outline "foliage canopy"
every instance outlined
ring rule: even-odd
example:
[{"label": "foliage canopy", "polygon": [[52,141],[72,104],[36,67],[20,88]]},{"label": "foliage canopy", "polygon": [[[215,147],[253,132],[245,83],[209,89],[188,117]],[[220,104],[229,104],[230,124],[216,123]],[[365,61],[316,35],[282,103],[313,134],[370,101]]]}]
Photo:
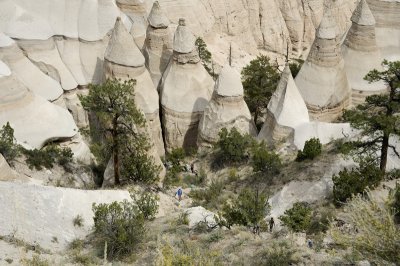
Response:
[{"label": "foliage canopy", "polygon": [[267,106],[274,91],[275,91],[280,78],[280,75],[277,66],[273,66],[270,61],[269,57],[263,55],[259,55],[256,59],[252,60],[248,65],[244,67],[241,73],[242,75],[242,80],[244,91],[244,97],[247,104],[251,112],[254,116],[254,120],[256,125],[260,125],[259,121],[258,121],[263,111]]}]

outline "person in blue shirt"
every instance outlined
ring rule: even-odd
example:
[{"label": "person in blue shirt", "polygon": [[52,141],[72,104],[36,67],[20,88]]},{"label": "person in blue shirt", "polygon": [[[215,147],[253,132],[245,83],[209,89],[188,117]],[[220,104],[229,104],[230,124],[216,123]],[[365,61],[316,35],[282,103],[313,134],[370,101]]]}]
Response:
[{"label": "person in blue shirt", "polygon": [[178,199],[180,202],[182,197],[183,191],[181,187],[180,187],[179,187],[175,195],[178,195]]}]

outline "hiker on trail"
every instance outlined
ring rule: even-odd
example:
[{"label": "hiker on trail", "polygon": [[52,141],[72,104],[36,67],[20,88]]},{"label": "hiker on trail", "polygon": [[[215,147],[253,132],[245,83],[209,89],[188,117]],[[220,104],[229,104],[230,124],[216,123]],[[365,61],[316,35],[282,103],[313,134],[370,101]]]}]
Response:
[{"label": "hiker on trail", "polygon": [[253,234],[255,234],[260,235],[260,228],[259,224],[256,224],[253,228]]},{"label": "hiker on trail", "polygon": [[307,245],[310,249],[313,248],[313,241],[310,239],[307,240]]},{"label": "hiker on trail", "polygon": [[179,196],[178,197],[178,200],[181,201],[182,197],[183,191],[181,187],[179,187],[175,195]]},{"label": "hiker on trail", "polygon": [[272,230],[275,224],[273,217],[272,216],[269,222],[270,233],[271,231],[272,233]]}]

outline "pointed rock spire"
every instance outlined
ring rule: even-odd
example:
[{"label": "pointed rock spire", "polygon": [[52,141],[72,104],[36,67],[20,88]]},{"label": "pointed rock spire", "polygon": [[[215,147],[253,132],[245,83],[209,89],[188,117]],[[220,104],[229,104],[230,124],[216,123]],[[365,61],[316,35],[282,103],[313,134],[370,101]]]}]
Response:
[{"label": "pointed rock spire", "polygon": [[178,52],[179,53],[188,53],[192,52],[195,48],[195,37],[193,34],[186,25],[185,19],[181,18],[179,20],[179,24],[177,28],[174,36],[173,47],[174,51]]},{"label": "pointed rock spire", "polygon": [[267,108],[270,113],[275,117],[277,123],[280,125],[286,126],[294,128],[299,124],[306,122],[309,122],[309,117],[307,108],[305,103],[293,79],[292,74],[290,70],[289,63],[286,63],[276,90],[272,96]]},{"label": "pointed rock spire", "polygon": [[121,18],[119,16],[116,21],[112,35],[105,53],[105,59],[116,64],[127,66],[137,67],[144,66],[145,62],[144,57],[135,43],[132,36],[129,33],[122,22]]},{"label": "pointed rock spire", "polygon": [[168,18],[164,14],[158,1],[155,1],[153,4],[151,11],[148,18],[148,21],[151,26],[155,28],[166,28],[168,27],[170,23]]},{"label": "pointed rock spire", "polygon": [[351,18],[351,21],[359,25],[370,26],[375,26],[375,19],[366,1],[364,0],[360,0],[360,1],[355,10]]},{"label": "pointed rock spire", "polygon": [[267,107],[267,116],[258,136],[258,139],[264,140],[268,143],[274,144],[276,142],[294,135],[295,130],[298,126],[309,122],[309,116],[307,107],[294,81],[289,67],[289,63],[287,62],[282,74],[276,90],[275,90]]}]

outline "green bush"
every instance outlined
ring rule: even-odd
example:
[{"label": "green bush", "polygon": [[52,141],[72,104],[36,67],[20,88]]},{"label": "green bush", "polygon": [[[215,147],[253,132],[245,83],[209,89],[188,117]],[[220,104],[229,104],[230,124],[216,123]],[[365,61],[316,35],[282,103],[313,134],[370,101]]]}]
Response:
[{"label": "green bush", "polygon": [[391,206],[392,207],[397,221],[400,221],[400,185],[398,184],[396,184],[396,186],[393,192],[393,198]]},{"label": "green bush", "polygon": [[334,184],[333,189],[333,195],[335,203],[338,206],[344,203],[353,195],[359,194],[364,192],[367,187],[374,188],[379,184],[383,177],[382,171],[373,162],[366,160],[368,161],[361,161],[359,167],[350,170],[346,169],[340,171],[338,175],[334,175],[332,178]]},{"label": "green bush", "polygon": [[223,181],[217,180],[218,181],[212,180],[211,183],[208,188],[204,189],[199,189],[191,190],[190,194],[189,196],[193,198],[195,202],[196,205],[200,205],[205,207],[208,208],[214,208],[218,207],[219,203],[219,200],[222,193],[225,185]]},{"label": "green bush", "polygon": [[188,214],[189,216],[188,212],[185,211],[180,214],[179,215],[175,222],[177,226],[178,225],[189,225],[189,221]]},{"label": "green bush", "polygon": [[1,130],[0,131],[0,152],[8,163],[11,165],[15,159],[19,154],[19,145],[16,144],[16,141],[14,137],[14,130],[10,125],[8,121],[7,124],[3,126]]},{"label": "green bush", "polygon": [[291,209],[286,210],[283,215],[279,217],[283,224],[284,225],[294,232],[302,232],[307,231],[310,226],[311,223],[312,211],[308,204],[304,202],[296,202]]},{"label": "green bush", "polygon": [[136,204],[139,210],[142,214],[146,220],[154,220],[159,208],[158,203],[159,198],[156,194],[149,192],[145,192],[139,195],[139,196],[134,192],[132,192],[131,195],[132,198]]},{"label": "green bush", "polygon": [[196,246],[188,245],[184,244],[185,246],[180,250],[172,248],[170,245],[166,244],[161,247],[161,253],[156,264],[156,265],[173,266],[202,266],[221,265],[221,257],[219,253],[213,250],[204,249],[203,250]]},{"label": "green bush", "polygon": [[106,241],[107,243],[107,256],[109,259],[122,258],[132,253],[142,241],[145,233],[145,219],[142,213],[136,205],[127,201],[122,202],[114,202],[110,204],[98,204],[100,205],[93,204],[94,220],[94,228],[95,244],[99,250],[103,249]]},{"label": "green bush", "polygon": [[258,252],[255,257],[255,261],[254,265],[282,266],[292,265],[296,262],[293,258],[295,251],[287,242],[281,241],[283,242],[275,242],[269,247]]},{"label": "green bush", "polygon": [[51,264],[45,259],[40,258],[40,256],[36,254],[34,254],[31,259],[22,259],[21,261],[23,265],[30,266],[48,266]]},{"label": "green bush", "polygon": [[252,151],[253,155],[252,156],[252,161],[253,171],[255,172],[259,172],[271,174],[273,175],[279,173],[280,169],[281,169],[282,165],[279,155],[272,151],[269,151],[265,143],[261,142],[260,144],[255,146]]},{"label": "green bush", "polygon": [[299,161],[303,161],[308,159],[312,160],[318,156],[322,153],[322,145],[319,139],[317,138],[310,138],[312,139],[306,141],[302,152],[299,149],[296,160]]},{"label": "green bush", "polygon": [[27,158],[26,157],[26,162],[32,170],[34,168],[37,170],[42,170],[44,166],[45,168],[49,169],[53,168],[54,164],[56,163],[62,166],[64,169],[69,171],[68,165],[73,161],[73,154],[70,148],[60,148],[55,145],[50,145],[40,150],[37,149],[29,150],[24,149],[23,152]]},{"label": "green bush", "polygon": [[323,210],[325,211],[314,212],[312,216],[310,224],[307,230],[307,234],[314,235],[316,235],[320,233],[325,233],[329,228],[330,222],[333,218],[333,212],[330,210]]},{"label": "green bush", "polygon": [[251,225],[254,227],[260,224],[261,220],[269,213],[270,207],[267,197],[264,193],[259,193],[258,189],[254,189],[244,188],[240,193],[237,199],[232,202],[226,202],[223,206],[222,210],[216,218],[217,222],[220,226],[224,226],[230,229],[234,225],[242,225],[244,226]]},{"label": "green bush", "polygon": [[216,153],[216,159],[215,163],[218,165],[230,164],[235,163],[242,163],[249,158],[248,152],[253,143],[251,136],[247,135],[242,135],[236,128],[232,128],[229,132],[225,127],[219,133],[219,139],[216,145],[217,150]]}]

